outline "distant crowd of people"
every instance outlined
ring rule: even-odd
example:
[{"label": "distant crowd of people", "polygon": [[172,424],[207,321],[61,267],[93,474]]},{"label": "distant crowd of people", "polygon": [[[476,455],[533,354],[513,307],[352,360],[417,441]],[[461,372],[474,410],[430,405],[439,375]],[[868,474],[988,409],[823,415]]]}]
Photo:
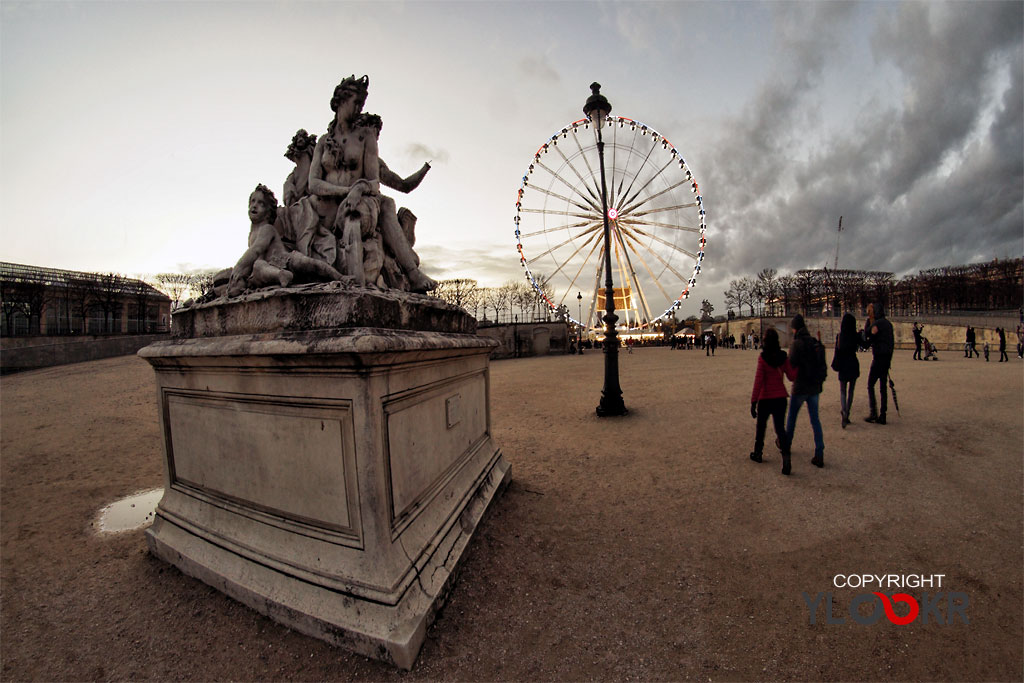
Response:
[{"label": "distant crowd of people", "polygon": [[[975,328],[967,325],[964,347],[964,357],[968,358],[984,356],[986,363],[990,358],[990,347],[988,341],[984,342],[982,354],[978,353],[976,346],[977,341]],[[1006,350],[1006,329],[1001,327],[996,327],[995,330],[998,337],[998,348],[1000,355],[999,362],[1010,362]],[[1017,358],[1024,358],[1024,324],[1018,324],[1016,329],[1017,343]]]}]

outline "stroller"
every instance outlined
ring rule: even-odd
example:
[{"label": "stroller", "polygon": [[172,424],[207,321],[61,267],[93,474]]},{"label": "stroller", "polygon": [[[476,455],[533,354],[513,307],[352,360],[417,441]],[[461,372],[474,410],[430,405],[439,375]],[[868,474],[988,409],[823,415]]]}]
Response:
[{"label": "stroller", "polygon": [[922,360],[938,360],[935,344],[934,346],[927,337],[922,337],[922,343],[925,353]]}]

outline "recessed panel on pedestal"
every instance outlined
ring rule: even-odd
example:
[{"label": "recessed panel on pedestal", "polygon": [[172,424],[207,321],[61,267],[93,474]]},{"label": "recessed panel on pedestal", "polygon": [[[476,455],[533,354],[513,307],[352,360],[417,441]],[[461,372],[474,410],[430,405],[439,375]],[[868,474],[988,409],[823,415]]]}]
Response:
[{"label": "recessed panel on pedestal", "polygon": [[286,397],[257,397],[240,394],[219,394],[208,392],[167,391],[165,400],[172,485],[179,483],[267,513],[343,532],[356,533],[357,506],[350,402]]},{"label": "recessed panel on pedestal", "polygon": [[384,404],[386,424],[387,465],[390,487],[392,523],[395,530],[409,522],[440,488],[487,435],[487,391],[485,374],[482,372],[424,387],[416,391],[389,398]]}]

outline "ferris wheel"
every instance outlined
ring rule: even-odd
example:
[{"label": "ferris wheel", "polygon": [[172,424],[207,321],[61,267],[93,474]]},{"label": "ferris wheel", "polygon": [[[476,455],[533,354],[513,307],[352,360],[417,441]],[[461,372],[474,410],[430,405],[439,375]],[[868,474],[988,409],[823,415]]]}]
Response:
[{"label": "ferris wheel", "polygon": [[[644,329],[679,308],[696,284],[706,245],[706,214],[699,186],[682,155],[661,134],[644,124],[626,117],[608,116],[603,132],[615,310],[624,329]],[[517,248],[527,279],[551,309],[565,311],[568,319],[586,328],[599,329],[605,305],[603,224],[600,171],[595,130],[588,119],[581,119],[557,131],[538,149],[517,193],[515,228]]]}]

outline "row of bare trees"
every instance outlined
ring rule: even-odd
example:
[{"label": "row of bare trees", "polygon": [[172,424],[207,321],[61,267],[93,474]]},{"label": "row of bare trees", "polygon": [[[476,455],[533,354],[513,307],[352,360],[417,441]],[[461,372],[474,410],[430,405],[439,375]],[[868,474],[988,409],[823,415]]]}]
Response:
[{"label": "row of bare trees", "polygon": [[552,311],[544,297],[550,298],[553,294],[553,289],[544,277],[538,277],[541,292],[527,282],[511,280],[497,287],[480,287],[475,279],[458,279],[442,280],[432,294],[451,304],[461,307],[482,322],[532,322],[555,319],[562,319],[566,317],[567,309],[563,306],[559,312]]},{"label": "row of bare trees", "polygon": [[1024,279],[1024,258],[1013,259],[924,270],[897,280],[892,273],[879,271],[810,269],[780,276],[775,269],[766,268],[755,276],[732,280],[724,294],[728,310],[744,316],[744,308],[752,315],[787,316],[798,312],[806,315],[837,314],[843,311],[864,312],[868,303],[880,301],[895,315],[937,314],[984,310],[1005,310],[1021,308]]},{"label": "row of bare trees", "polygon": [[172,309],[178,307],[182,301],[192,298],[198,298],[212,292],[214,275],[220,271],[213,269],[188,273],[161,273],[153,276],[153,282],[155,287],[167,295],[172,300]]},{"label": "row of bare trees", "polygon": [[155,325],[155,305],[159,296],[158,292],[144,281],[113,273],[80,273],[63,270],[56,278],[51,271],[37,271],[27,269],[23,272],[3,272],[0,276],[0,312],[3,316],[2,333],[7,336],[18,334],[41,334],[45,321],[47,334],[115,333],[120,331],[118,323],[123,315],[127,316],[129,332],[140,332]]}]

